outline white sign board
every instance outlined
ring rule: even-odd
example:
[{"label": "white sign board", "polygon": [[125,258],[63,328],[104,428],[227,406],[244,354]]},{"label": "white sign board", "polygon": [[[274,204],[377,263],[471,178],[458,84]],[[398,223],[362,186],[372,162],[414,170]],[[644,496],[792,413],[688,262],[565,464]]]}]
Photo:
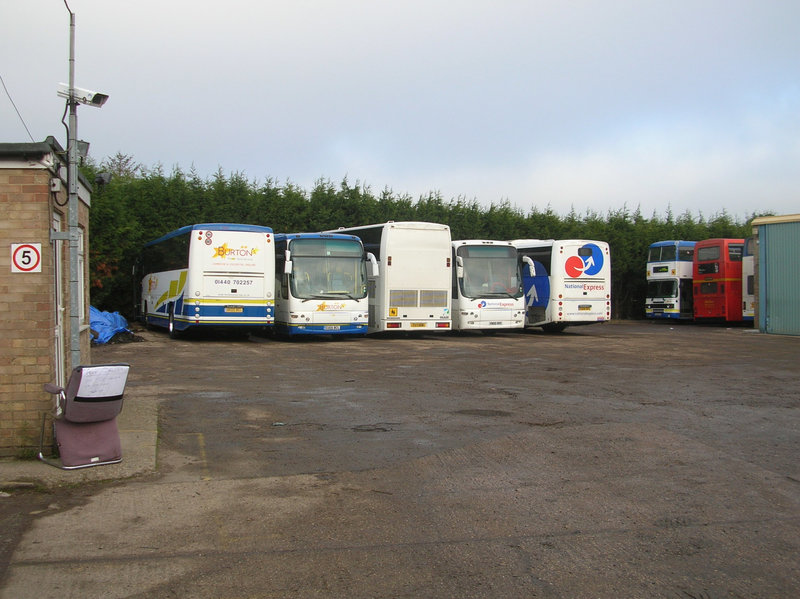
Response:
[{"label": "white sign board", "polygon": [[28,273],[41,272],[42,268],[42,256],[41,243],[21,243],[17,244],[11,244],[11,273]]}]

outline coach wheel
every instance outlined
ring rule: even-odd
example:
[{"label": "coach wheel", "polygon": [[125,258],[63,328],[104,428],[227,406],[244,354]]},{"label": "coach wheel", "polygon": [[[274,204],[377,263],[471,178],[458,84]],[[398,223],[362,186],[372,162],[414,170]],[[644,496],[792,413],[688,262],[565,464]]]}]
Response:
[{"label": "coach wheel", "polygon": [[176,328],[175,324],[174,307],[173,305],[170,305],[169,312],[168,329],[170,338],[175,339],[179,338],[179,332]]},{"label": "coach wheel", "polygon": [[146,330],[150,330],[151,331],[155,329],[155,328],[148,317],[148,305],[146,301],[143,304],[142,321]]}]

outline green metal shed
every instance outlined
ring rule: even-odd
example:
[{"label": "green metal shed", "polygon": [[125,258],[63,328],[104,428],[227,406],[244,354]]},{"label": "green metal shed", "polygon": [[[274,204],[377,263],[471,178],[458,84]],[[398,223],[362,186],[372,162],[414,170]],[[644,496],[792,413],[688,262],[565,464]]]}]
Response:
[{"label": "green metal shed", "polygon": [[757,240],[756,265],[756,323],[761,332],[777,334],[800,335],[800,214],[755,218],[752,223],[754,236]]}]

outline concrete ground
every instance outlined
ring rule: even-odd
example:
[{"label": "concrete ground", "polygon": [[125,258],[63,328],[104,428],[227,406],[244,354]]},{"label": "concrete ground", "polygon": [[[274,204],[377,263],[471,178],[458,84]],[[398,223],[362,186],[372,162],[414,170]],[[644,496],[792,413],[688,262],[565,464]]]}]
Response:
[{"label": "concrete ground", "polygon": [[158,332],[142,332],[143,342],[93,348],[94,363],[124,361],[133,365],[120,423],[124,457],[122,464],[66,473],[38,462],[0,461],[0,510],[6,535],[0,597],[538,597],[787,597],[800,595],[800,338],[762,335],[747,329],[628,321],[570,329],[558,336],[536,331],[349,340],[171,339]]}]

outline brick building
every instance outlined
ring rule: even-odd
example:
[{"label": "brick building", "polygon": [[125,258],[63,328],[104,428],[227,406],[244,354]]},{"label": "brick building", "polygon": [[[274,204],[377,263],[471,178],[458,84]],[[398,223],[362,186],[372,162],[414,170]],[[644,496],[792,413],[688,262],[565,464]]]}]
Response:
[{"label": "brick building", "polygon": [[[52,240],[52,231],[65,232],[69,230],[66,152],[52,136],[40,143],[0,143],[0,246],[0,411],[0,456],[29,456],[38,445],[42,414],[51,408],[52,396],[43,391],[43,383],[64,382],[68,375],[70,350],[70,287],[69,240]],[[79,221],[78,284],[83,293],[79,298],[81,363],[89,363],[90,344],[88,274],[88,235],[90,187],[81,177],[78,186]]]}]

